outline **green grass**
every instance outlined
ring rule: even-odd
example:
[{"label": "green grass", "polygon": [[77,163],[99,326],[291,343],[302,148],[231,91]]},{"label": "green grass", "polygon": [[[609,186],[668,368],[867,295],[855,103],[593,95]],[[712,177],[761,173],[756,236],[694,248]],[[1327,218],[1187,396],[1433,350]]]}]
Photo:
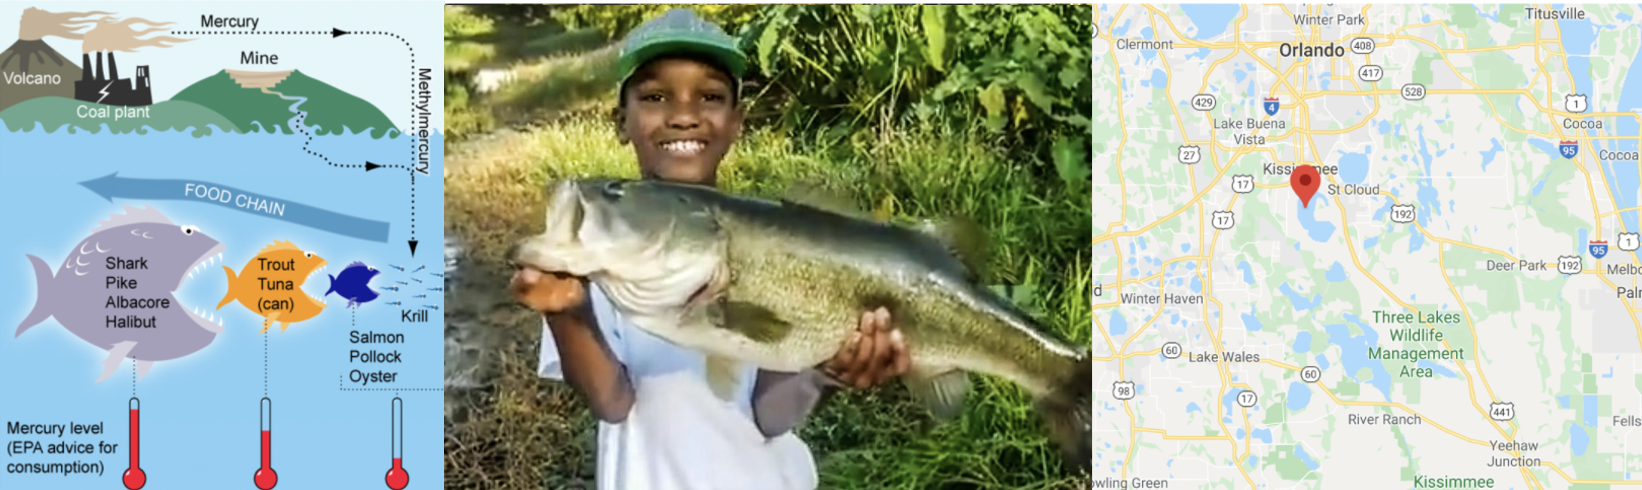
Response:
[{"label": "green grass", "polygon": [[447,135],[454,140],[485,133],[504,126],[520,126],[559,118],[570,112],[586,111],[600,106],[595,101],[611,101],[604,106],[613,106],[616,83],[615,63],[617,47],[607,34],[593,28],[567,30],[555,21],[521,25],[477,15],[470,6],[447,6],[445,52]]},{"label": "green grass", "polygon": [[[992,241],[987,283],[1035,284],[1034,309],[1043,312],[1042,323],[1069,340],[1087,345],[1090,339],[1089,200],[1086,187],[1067,187],[1054,177],[1033,177],[1026,163],[1008,161],[982,141],[963,135],[914,131],[847,138],[828,146],[810,145],[766,129],[745,134],[721,169],[720,184],[731,192],[775,198],[797,183],[817,186],[852,197],[861,207],[904,217],[966,216],[981,225]],[[826,401],[798,432],[816,455],[823,488],[1089,488],[1089,475],[1066,476],[1024,391],[1005,381],[976,375],[976,387],[959,419],[937,425],[898,382],[870,390],[842,392]],[[486,325],[485,387],[455,398],[455,415],[447,431],[447,488],[577,488],[591,486],[594,425],[582,400],[561,383],[539,380],[534,373],[540,327],[533,315],[509,304],[497,284],[489,295],[451,305],[452,311]],[[505,282],[505,253],[514,240],[540,231],[545,185],[555,179],[585,176],[636,176],[633,150],[617,142],[612,124],[602,118],[582,116],[555,121],[530,131],[455,142],[447,153],[446,234],[464,242],[478,282]]]}]

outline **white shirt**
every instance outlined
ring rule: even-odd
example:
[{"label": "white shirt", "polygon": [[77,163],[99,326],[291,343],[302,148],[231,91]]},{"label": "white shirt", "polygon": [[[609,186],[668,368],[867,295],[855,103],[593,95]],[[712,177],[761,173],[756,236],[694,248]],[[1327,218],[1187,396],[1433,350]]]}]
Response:
[{"label": "white shirt", "polygon": [[[599,490],[737,490],[811,490],[818,484],[813,457],[807,445],[790,432],[766,439],[752,420],[751,397],[756,367],[745,365],[732,403],[714,397],[705,379],[705,357],[701,352],[675,345],[635,327],[619,315],[600,288],[588,288],[598,326],[617,359],[625,365],[635,394],[632,409],[623,423],[613,424],[598,421],[596,482]],[[538,374],[543,378],[564,379],[559,354],[545,321]]]}]

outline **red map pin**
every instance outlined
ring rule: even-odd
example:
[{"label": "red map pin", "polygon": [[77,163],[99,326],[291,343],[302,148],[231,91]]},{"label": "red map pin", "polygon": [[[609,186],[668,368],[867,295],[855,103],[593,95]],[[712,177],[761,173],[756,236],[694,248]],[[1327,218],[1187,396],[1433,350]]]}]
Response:
[{"label": "red map pin", "polygon": [[1294,170],[1291,175],[1290,181],[1291,187],[1301,199],[1304,207],[1309,207],[1309,201],[1319,188],[1321,179],[1316,168],[1310,165],[1299,165]]}]

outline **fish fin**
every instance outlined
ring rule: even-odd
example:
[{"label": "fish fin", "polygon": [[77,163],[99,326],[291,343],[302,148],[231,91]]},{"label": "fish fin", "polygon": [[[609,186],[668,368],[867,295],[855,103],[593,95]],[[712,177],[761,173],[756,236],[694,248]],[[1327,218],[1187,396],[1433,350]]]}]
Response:
[{"label": "fish fin", "polygon": [[323,296],[327,296],[332,293],[336,291],[336,279],[335,275],[327,275],[330,279],[330,285],[327,291]]},{"label": "fish fin", "polygon": [[302,252],[299,248],[289,241],[275,240],[272,244],[266,246],[258,252],[258,255],[262,255],[270,252],[284,250],[288,250]]},{"label": "fish fin", "polygon": [[153,361],[141,360],[136,360],[135,367],[138,379],[145,377],[147,372],[149,371],[154,363]]},{"label": "fish fin", "polygon": [[101,382],[107,379],[117,368],[121,364],[123,360],[137,344],[137,342],[131,341],[115,343],[108,351],[108,356],[102,363],[104,369],[101,375],[95,382]]},{"label": "fish fin", "polygon": [[1092,358],[1086,353],[1069,365],[1070,371],[1062,374],[1052,386],[1052,391],[1040,397],[1034,405],[1048,427],[1050,440],[1059,445],[1066,465],[1071,469],[1087,471],[1092,465],[1092,395]]},{"label": "fish fin", "polygon": [[108,220],[100,221],[98,226],[92,230],[93,234],[105,230],[131,224],[148,223],[173,224],[164,214],[149,206],[138,207],[129,205],[123,205],[124,214],[110,214]]},{"label": "fish fin", "polygon": [[934,237],[946,247],[949,253],[960,261],[970,274],[972,280],[979,281],[985,274],[990,258],[990,244],[983,230],[975,221],[962,217],[955,216],[940,220],[921,220],[913,228],[918,231]]},{"label": "fish fin", "polygon": [[787,189],[781,200],[786,203],[797,204],[815,208],[860,219],[873,220],[873,215],[856,206],[851,198],[841,191],[824,188],[817,184],[801,182],[793,185]]},{"label": "fish fin", "polygon": [[762,343],[775,343],[786,337],[793,329],[791,324],[779,318],[776,313],[757,304],[733,301],[725,301],[723,305],[721,328],[725,328],[739,333],[752,341]]},{"label": "fish fin", "polygon": [[361,261],[354,261],[344,268],[363,267],[369,267]]},{"label": "fish fin", "polygon": [[721,400],[730,401],[739,383],[738,364],[734,359],[708,353],[706,357],[706,374],[707,382],[713,393]]},{"label": "fish fin", "polygon": [[965,399],[972,385],[966,371],[955,369],[942,370],[916,367],[907,372],[904,382],[911,394],[928,408],[938,420],[943,422],[951,420],[961,414]]},{"label": "fish fin", "polygon": [[280,311],[274,311],[265,318],[262,329],[258,334],[265,334],[269,329],[275,321],[276,318],[280,315]]},{"label": "fish fin", "polygon": [[217,304],[217,309],[219,309],[233,301],[236,296],[235,291],[237,283],[237,279],[236,275],[232,269],[226,266],[223,266],[227,276],[227,291],[224,298]]},{"label": "fish fin", "polygon": [[48,289],[54,278],[51,268],[41,259],[32,255],[27,255],[35,272],[37,287],[37,297],[35,305],[28,315],[19,326],[14,336],[19,336],[33,326],[44,321],[52,316],[48,308],[48,302],[45,297],[50,290]]}]

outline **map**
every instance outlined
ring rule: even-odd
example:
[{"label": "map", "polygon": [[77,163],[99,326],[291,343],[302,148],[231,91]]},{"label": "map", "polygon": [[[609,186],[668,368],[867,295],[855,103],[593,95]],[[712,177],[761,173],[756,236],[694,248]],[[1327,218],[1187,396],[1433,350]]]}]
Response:
[{"label": "map", "polygon": [[1638,5],[1130,5],[1096,6],[1094,169],[1094,488],[1467,488],[1558,489],[1642,485],[1642,339],[1638,124],[1642,117],[1642,28]]}]

